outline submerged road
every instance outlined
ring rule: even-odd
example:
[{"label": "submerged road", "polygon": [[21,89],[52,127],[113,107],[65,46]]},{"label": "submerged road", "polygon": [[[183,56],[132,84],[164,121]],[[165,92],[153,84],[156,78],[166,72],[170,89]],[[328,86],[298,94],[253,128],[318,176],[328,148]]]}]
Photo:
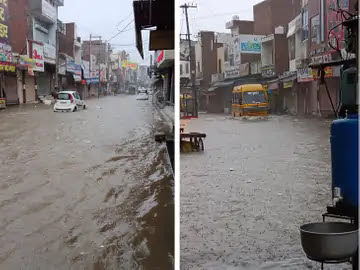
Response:
[{"label": "submerged road", "polygon": [[88,109],[72,113],[54,113],[51,108],[45,105],[29,105],[9,108],[0,112],[1,123],[0,132],[0,269],[42,269],[46,270],[61,269],[173,269],[173,231],[174,226],[173,181],[170,167],[164,146],[154,142],[154,127],[158,118],[150,101],[137,101],[134,96],[119,96],[87,100]]},{"label": "submerged road", "polygon": [[[181,269],[187,270],[192,269],[252,269],[256,270],[267,269],[320,269],[320,265],[307,259],[301,248],[299,228],[303,223],[323,221],[321,214],[326,211],[326,205],[331,202],[331,172],[329,134],[331,121],[318,119],[298,119],[287,116],[270,116],[268,120],[235,120],[223,115],[201,114],[198,120],[190,120],[186,129],[195,132],[203,132],[207,134],[205,141],[205,152],[201,153],[181,154]],[[326,265],[326,269],[351,269],[351,265]]]}]

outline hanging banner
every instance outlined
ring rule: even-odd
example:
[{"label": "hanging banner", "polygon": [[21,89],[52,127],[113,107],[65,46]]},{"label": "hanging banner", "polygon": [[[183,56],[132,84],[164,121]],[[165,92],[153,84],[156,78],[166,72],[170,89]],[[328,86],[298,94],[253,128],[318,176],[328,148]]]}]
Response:
[{"label": "hanging banner", "polygon": [[16,65],[12,63],[4,62],[0,62],[0,71],[15,72],[16,70]]},{"label": "hanging banner", "polygon": [[122,67],[129,68],[135,70],[137,69],[137,64],[135,63],[130,62],[126,61],[122,61]]},{"label": "hanging banner", "polygon": [[29,68],[35,68],[36,66],[36,61],[34,59],[28,58],[28,57],[24,55],[20,55],[19,62],[19,64],[25,66]]}]

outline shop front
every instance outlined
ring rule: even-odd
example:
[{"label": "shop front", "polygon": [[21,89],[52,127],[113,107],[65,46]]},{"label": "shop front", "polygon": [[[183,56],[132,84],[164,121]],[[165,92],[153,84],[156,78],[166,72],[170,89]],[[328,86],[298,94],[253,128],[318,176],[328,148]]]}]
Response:
[{"label": "shop front", "polygon": [[39,97],[49,95],[54,92],[55,82],[55,75],[56,55],[56,51],[55,47],[48,44],[44,44],[43,46],[43,50],[44,68],[42,72],[37,72],[36,76],[37,84],[37,93]]}]

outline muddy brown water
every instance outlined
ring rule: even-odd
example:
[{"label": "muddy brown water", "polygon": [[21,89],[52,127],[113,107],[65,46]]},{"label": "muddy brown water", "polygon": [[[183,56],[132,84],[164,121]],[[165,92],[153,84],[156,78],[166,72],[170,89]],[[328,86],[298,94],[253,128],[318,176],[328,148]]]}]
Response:
[{"label": "muddy brown water", "polygon": [[10,108],[0,112],[0,209],[1,213],[0,226],[0,269],[134,269],[173,269],[174,224],[173,181],[171,170],[164,145],[156,143],[154,139],[154,128],[157,124],[153,119],[159,119],[150,101],[136,101],[134,96],[118,96],[87,100],[89,109],[72,113],[53,113],[50,107],[43,105],[29,105]]},{"label": "muddy brown water", "polygon": [[[189,121],[188,131],[207,133],[204,153],[182,154],[180,159],[181,175],[181,269],[187,270],[196,269],[226,270],[231,269],[268,269],[272,270],[283,269],[320,269],[320,264],[308,260],[302,250],[300,240],[299,227],[305,223],[322,221],[322,215],[326,210],[326,205],[331,202],[331,175],[329,133],[330,121],[315,119],[299,119],[287,116],[271,116],[266,120],[260,119],[234,120],[224,115],[201,114],[199,119]],[[350,264],[326,265],[324,269],[351,269]]]}]

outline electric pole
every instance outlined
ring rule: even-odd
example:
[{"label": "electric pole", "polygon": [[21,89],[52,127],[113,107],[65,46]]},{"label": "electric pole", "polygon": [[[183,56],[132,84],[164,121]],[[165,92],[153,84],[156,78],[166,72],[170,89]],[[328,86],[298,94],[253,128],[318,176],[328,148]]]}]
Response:
[{"label": "electric pole", "polygon": [[195,84],[195,72],[196,66],[195,68],[193,64],[195,60],[193,54],[191,43],[190,35],[190,31],[188,17],[188,8],[197,8],[197,6],[195,5],[184,4],[184,5],[179,6],[184,9],[186,20],[187,30],[187,34],[186,34],[188,42],[189,50],[190,71],[191,79],[191,84],[194,102],[193,107],[193,116],[197,117],[198,115],[198,103],[197,90]]},{"label": "electric pole", "polygon": [[59,32],[58,25],[56,25],[56,54],[55,77],[55,92],[58,93],[59,91],[59,74],[58,76],[59,68]]},{"label": "electric pole", "polygon": [[92,38],[99,39],[98,42],[100,44],[96,44],[98,45],[98,73],[99,71],[98,76],[99,80],[98,87],[98,99],[100,95],[100,54],[102,45],[101,36],[92,36],[90,33],[90,43],[89,47],[90,55],[90,74],[91,72],[91,46]]}]

